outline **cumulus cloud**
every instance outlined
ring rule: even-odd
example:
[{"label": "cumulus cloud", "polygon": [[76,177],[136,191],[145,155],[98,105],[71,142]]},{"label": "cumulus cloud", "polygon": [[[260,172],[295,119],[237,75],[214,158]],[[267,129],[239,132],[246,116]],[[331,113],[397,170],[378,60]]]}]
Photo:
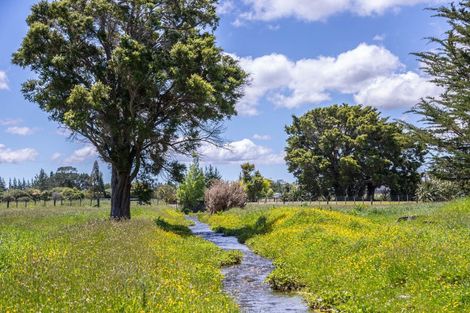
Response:
[{"label": "cumulus cloud", "polygon": [[66,137],[70,137],[70,136],[72,133],[69,129],[65,128],[61,128],[63,127],[59,128],[58,128],[56,132],[58,135]]},{"label": "cumulus cloud", "polygon": [[373,38],[374,41],[384,41],[386,37],[384,34],[380,34],[382,35],[375,35]]},{"label": "cumulus cloud", "polygon": [[[352,50],[342,53],[335,57],[322,56],[315,58],[309,58],[293,61],[280,54],[274,54],[253,58],[249,57],[238,58],[241,66],[250,74],[250,83],[245,89],[245,95],[237,105],[238,113],[246,115],[254,115],[258,113],[257,106],[260,100],[265,97],[277,106],[289,108],[294,108],[306,104],[317,104],[331,99],[331,93],[338,93],[356,95],[376,84],[379,78],[393,77],[405,68],[400,59],[384,47],[362,43]],[[420,88],[424,92],[432,88],[426,82],[426,88]],[[425,83],[422,77],[417,83]],[[364,103],[373,105],[375,103]]]},{"label": "cumulus cloud", "polygon": [[402,72],[406,68],[395,55],[384,47],[362,43],[355,48],[340,54],[334,57],[322,56],[293,61],[281,54],[273,54],[254,58],[250,57],[238,58],[240,64],[250,75],[250,83],[245,89],[245,95],[237,105],[238,112],[243,115],[255,115],[259,113],[257,108],[261,99],[266,99],[278,107],[295,108],[307,104],[318,104],[331,100],[332,94],[337,93],[353,96],[355,100],[363,104],[380,107],[401,107],[408,108],[418,102],[421,97],[434,96],[440,94],[440,89],[418,73],[412,72]]},{"label": "cumulus cloud", "polygon": [[1,119],[0,122],[0,126],[12,126],[20,124],[23,121],[20,119]]},{"label": "cumulus cloud", "polygon": [[235,9],[235,5],[233,1],[234,0],[225,0],[218,3],[217,10],[218,15],[220,15],[227,14],[231,12]]},{"label": "cumulus cloud", "polygon": [[5,132],[16,135],[25,136],[31,135],[35,133],[35,130],[31,128],[27,127],[22,127],[14,126],[12,127],[8,127]]},{"label": "cumulus cloud", "polygon": [[247,162],[258,164],[284,164],[284,155],[274,153],[271,148],[257,145],[249,139],[244,139],[239,141],[235,141],[227,144],[222,147],[218,147],[208,144],[201,147],[199,151],[203,162],[208,162],[218,164],[241,164]]},{"label": "cumulus cloud", "polygon": [[36,150],[31,148],[27,148],[15,150],[8,148],[4,145],[0,143],[0,164],[5,163],[18,163],[26,161],[31,161],[35,160],[38,154]]},{"label": "cumulus cloud", "polygon": [[419,4],[430,4],[444,1],[442,0],[333,0],[271,0],[242,0],[248,6],[248,10],[242,13],[239,18],[243,20],[253,20],[270,21],[283,18],[294,18],[306,21],[322,21],[334,15],[346,12],[361,16],[379,15],[391,10],[396,10],[403,6],[411,6]]},{"label": "cumulus cloud", "polygon": [[62,154],[58,152],[54,153],[51,157],[51,160],[55,161],[59,160],[62,156]]},{"label": "cumulus cloud", "polygon": [[65,164],[70,164],[79,163],[84,161],[90,158],[95,157],[98,155],[95,147],[91,145],[88,145],[84,147],[74,151],[71,155],[64,160]]},{"label": "cumulus cloud", "polygon": [[271,140],[271,136],[267,135],[264,135],[256,134],[254,136],[253,134],[253,139],[263,141],[267,141]]},{"label": "cumulus cloud", "polygon": [[8,81],[6,73],[4,71],[0,71],[0,90],[4,90],[9,88],[8,85]]},{"label": "cumulus cloud", "polygon": [[354,97],[355,101],[357,102],[384,108],[390,108],[403,107],[407,108],[416,104],[419,99],[429,96],[435,97],[441,94],[442,90],[426,79],[413,72],[406,72],[408,73],[394,75],[387,77],[378,77],[369,85],[358,92]]}]

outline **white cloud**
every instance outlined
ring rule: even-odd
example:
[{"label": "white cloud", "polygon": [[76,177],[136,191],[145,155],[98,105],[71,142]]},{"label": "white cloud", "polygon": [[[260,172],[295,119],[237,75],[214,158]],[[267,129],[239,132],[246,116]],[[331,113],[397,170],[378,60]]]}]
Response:
[{"label": "white cloud", "polygon": [[15,126],[11,127],[8,127],[6,131],[8,133],[16,135],[25,136],[26,136],[34,134],[35,130],[31,128],[27,127],[22,127]]},{"label": "white cloud", "polygon": [[235,5],[232,0],[230,0],[220,1],[217,7],[217,11],[218,15],[221,15],[230,13],[235,9]]},{"label": "white cloud", "polygon": [[18,163],[26,161],[30,161],[35,160],[38,154],[36,150],[31,148],[27,148],[15,150],[8,148],[4,145],[0,143],[0,164],[5,163]]},{"label": "white cloud", "polygon": [[254,136],[253,134],[253,139],[263,141],[267,141],[271,140],[271,136],[267,135],[264,135],[256,134]]},{"label": "white cloud", "polygon": [[382,35],[375,35],[373,38],[374,41],[384,41],[386,37],[384,34],[380,34]]},{"label": "white cloud", "polygon": [[249,139],[243,139],[243,140],[232,142],[227,144],[222,147],[215,147],[217,146],[207,144],[202,146],[199,151],[203,162],[208,162],[218,164],[239,164],[247,162],[258,164],[284,164],[284,155],[274,153],[271,148],[257,145]]},{"label": "white cloud", "polygon": [[51,160],[55,161],[59,160],[62,156],[62,154],[58,152],[54,153],[51,157]]},{"label": "white cloud", "polygon": [[19,124],[23,121],[20,119],[3,119],[1,120],[0,121],[0,126],[14,126]]},{"label": "white cloud", "polygon": [[7,76],[5,72],[4,71],[0,71],[0,90],[2,90],[9,89]]},{"label": "white cloud", "polygon": [[66,158],[64,162],[67,164],[71,164],[78,163],[82,162],[89,158],[95,157],[98,155],[95,147],[91,145],[88,145],[84,147],[74,151],[70,156]]},{"label": "white cloud", "polygon": [[278,24],[274,25],[269,24],[271,25],[268,25],[268,29],[274,31],[276,31],[280,29],[282,27]]},{"label": "white cloud", "polygon": [[422,98],[429,96],[437,96],[441,94],[442,90],[426,79],[413,72],[406,72],[408,73],[394,75],[387,77],[379,77],[372,83],[358,92],[354,97],[355,101],[357,102],[384,108],[390,108],[403,107],[408,108],[416,104]]},{"label": "white cloud", "polygon": [[257,106],[260,100],[265,97],[279,107],[293,108],[306,104],[317,104],[331,99],[331,93],[338,93],[354,95],[374,84],[381,77],[390,77],[401,71],[404,67],[396,56],[384,47],[362,43],[354,49],[343,53],[335,57],[328,57],[322,56],[315,58],[310,58],[294,61],[289,60],[286,56],[279,54],[273,54],[255,58],[248,57],[244,58],[238,58],[242,67],[250,74],[251,84],[245,88],[245,95],[237,105],[238,113],[246,115],[254,115],[258,113]]},{"label": "white cloud", "polygon": [[418,4],[428,4],[442,2],[444,0],[333,0],[244,0],[244,3],[248,6],[248,10],[240,15],[240,19],[247,20],[256,20],[269,21],[278,19],[291,17],[306,21],[322,21],[334,15],[347,12],[362,16],[379,15],[391,10],[397,10],[403,6],[412,6]]},{"label": "white cloud", "polygon": [[66,137],[69,137],[72,133],[69,129],[65,128],[61,128],[63,127],[59,128],[58,128],[56,132],[58,135]]}]

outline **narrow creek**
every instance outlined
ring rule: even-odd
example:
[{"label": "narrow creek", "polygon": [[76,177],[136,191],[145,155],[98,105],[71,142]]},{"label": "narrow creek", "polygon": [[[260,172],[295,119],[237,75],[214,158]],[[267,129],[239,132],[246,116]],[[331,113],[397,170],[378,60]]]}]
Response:
[{"label": "narrow creek", "polygon": [[208,225],[201,222],[195,217],[187,217],[195,224],[190,227],[193,234],[212,242],[224,250],[240,250],[243,254],[243,259],[242,264],[224,268],[222,271],[224,275],[224,290],[237,301],[242,312],[251,313],[255,313],[267,312],[271,313],[292,312],[309,312],[307,305],[298,295],[281,293],[273,291],[265,281],[266,277],[271,273],[274,267],[271,261],[260,256],[251,251],[246,245],[239,243],[236,237],[225,236],[210,229]]}]

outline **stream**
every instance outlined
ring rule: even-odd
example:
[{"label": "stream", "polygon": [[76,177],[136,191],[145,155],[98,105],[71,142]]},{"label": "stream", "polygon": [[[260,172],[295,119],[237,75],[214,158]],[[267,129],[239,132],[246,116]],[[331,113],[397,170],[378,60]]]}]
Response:
[{"label": "stream", "polygon": [[265,281],[266,277],[271,273],[274,267],[271,261],[260,256],[251,251],[246,245],[239,243],[236,237],[226,236],[222,234],[214,232],[208,225],[201,222],[195,217],[188,217],[194,224],[190,228],[194,235],[198,236],[204,239],[212,242],[224,250],[240,250],[243,254],[243,259],[242,264],[223,268],[222,272],[224,275],[224,290],[236,300],[242,312],[251,313],[256,313],[267,312],[271,313],[292,312],[309,312],[307,305],[299,295],[274,292]]}]

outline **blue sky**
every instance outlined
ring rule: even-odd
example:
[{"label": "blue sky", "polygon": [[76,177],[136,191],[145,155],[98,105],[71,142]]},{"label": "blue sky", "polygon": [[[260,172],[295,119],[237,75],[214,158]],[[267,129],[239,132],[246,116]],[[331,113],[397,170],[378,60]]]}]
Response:
[{"label": "blue sky", "polygon": [[[218,149],[207,146],[201,148],[204,162],[216,165],[226,179],[238,178],[240,163],[247,161],[255,163],[265,176],[275,179],[293,180],[282,159],[285,142],[284,126],[291,122],[291,115],[300,115],[313,108],[338,103],[361,103],[378,107],[383,114],[395,119],[404,118],[414,121],[414,117],[403,115],[420,97],[437,94],[440,90],[430,83],[420,70],[416,58],[409,53],[433,48],[422,38],[441,35],[447,28],[443,21],[430,17],[432,12],[423,10],[443,1],[415,0],[230,0],[219,3],[220,26],[217,32],[218,44],[228,53],[239,59],[240,63],[251,76],[251,84],[245,90],[246,95],[238,105],[239,115],[226,122],[225,138],[229,149]],[[47,172],[63,165],[73,165],[81,171],[89,172],[97,156],[93,148],[85,142],[67,140],[67,132],[51,121],[36,105],[25,101],[20,91],[22,82],[33,75],[11,64],[11,55],[19,46],[27,30],[25,20],[34,1],[1,0],[0,8],[0,178],[19,177],[29,179],[43,167]],[[108,179],[110,174],[102,162],[102,169]]]}]

